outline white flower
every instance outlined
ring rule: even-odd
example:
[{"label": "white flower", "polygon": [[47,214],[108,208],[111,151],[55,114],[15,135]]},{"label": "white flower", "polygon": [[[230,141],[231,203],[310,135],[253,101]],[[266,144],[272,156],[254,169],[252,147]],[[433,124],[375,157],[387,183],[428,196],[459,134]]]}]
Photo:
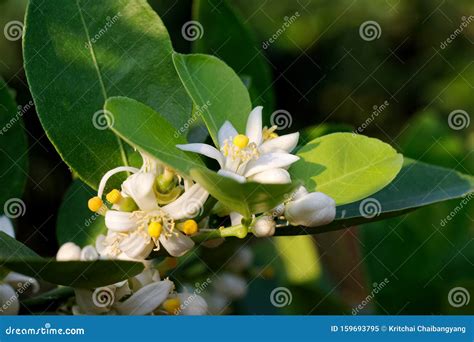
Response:
[{"label": "white flower", "polygon": [[177,145],[181,150],[199,153],[216,160],[220,166],[219,174],[233,179],[239,182],[253,181],[263,183],[283,184],[291,181],[287,168],[300,158],[290,153],[296,146],[299,138],[299,133],[295,133],[276,137],[274,131],[276,126],[270,129],[262,128],[262,107],[259,106],[252,110],[248,119],[245,135],[239,134],[230,122],[226,121],[218,132],[218,149],[210,145],[199,143]]},{"label": "white flower", "polygon": [[99,259],[99,255],[95,247],[91,245],[85,246],[82,250],[79,246],[72,242],[67,242],[60,247],[56,255],[56,261],[93,261]]},{"label": "white flower", "polygon": [[[0,315],[18,315],[20,306],[18,296],[30,290],[34,293],[38,292],[39,288],[38,282],[34,279],[15,272],[10,272],[2,279],[0,279]],[[14,238],[15,238],[15,235],[12,223],[6,216],[0,216],[0,231],[5,233]]]},{"label": "white flower", "polygon": [[174,288],[174,284],[168,279],[161,281],[157,270],[147,269],[141,273],[128,281],[120,282],[116,284],[92,290],[82,289],[75,289],[76,299],[76,304],[73,308],[74,315],[101,315],[105,314],[112,315],[146,315],[151,314],[160,307]]},{"label": "white flower", "polygon": [[[107,235],[99,237],[96,242],[97,251],[103,256],[124,259],[145,259],[153,249],[159,250],[161,244],[171,256],[182,256],[194,246],[193,240],[176,228],[176,222],[192,218],[203,206],[209,195],[206,190],[197,184],[184,179],[184,186],[174,183],[175,174],[159,164],[152,158],[142,153],[143,165],[140,170],[127,167],[122,167],[109,171],[103,178],[99,186],[97,198],[101,199],[107,180],[115,173],[125,171],[133,173],[122,185],[122,191],[114,190],[112,203],[117,198],[131,202],[137,207],[132,210],[121,210],[120,205],[114,204],[111,210],[107,210],[105,214],[105,223],[108,229]],[[175,185],[169,195],[161,196],[156,189],[158,181],[167,177],[168,183]],[[160,206],[158,202],[160,200],[167,204]]]},{"label": "white flower", "polygon": [[254,235],[258,237],[265,237],[274,236],[276,224],[272,216],[262,216],[258,218],[257,218],[255,222],[252,226],[252,230]]},{"label": "white flower", "polygon": [[335,219],[336,211],[336,205],[334,200],[330,197],[320,192],[315,192],[309,193],[302,187],[296,194],[294,200],[288,202],[285,206],[285,211],[284,215],[285,217],[291,225],[300,225],[308,227],[315,227],[327,224],[331,222]]}]

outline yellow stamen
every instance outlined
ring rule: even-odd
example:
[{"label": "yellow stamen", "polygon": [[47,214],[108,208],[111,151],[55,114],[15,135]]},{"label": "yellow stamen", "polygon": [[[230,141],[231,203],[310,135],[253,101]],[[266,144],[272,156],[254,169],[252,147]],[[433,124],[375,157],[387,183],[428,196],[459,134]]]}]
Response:
[{"label": "yellow stamen", "polygon": [[278,137],[278,134],[274,131],[279,127],[275,126],[269,127],[271,128],[264,127],[263,130],[262,134],[264,141],[270,140]]},{"label": "yellow stamen", "polygon": [[106,196],[107,201],[113,204],[117,204],[122,198],[120,191],[116,189],[111,190]]},{"label": "yellow stamen", "polygon": [[149,235],[153,238],[157,238],[161,235],[162,229],[162,224],[158,222],[151,222],[148,227],[148,231]]},{"label": "yellow stamen", "polygon": [[177,297],[173,298],[171,298],[166,300],[162,305],[164,310],[169,314],[177,314],[181,304],[179,298]]},{"label": "yellow stamen", "polygon": [[188,220],[184,222],[182,226],[182,231],[187,235],[192,235],[198,232],[198,224],[193,220]]},{"label": "yellow stamen", "polygon": [[240,134],[236,136],[235,136],[233,140],[233,144],[239,148],[241,149],[246,148],[249,142],[249,138],[245,135]]},{"label": "yellow stamen", "polygon": [[103,201],[98,197],[97,196],[90,199],[89,199],[88,203],[88,207],[91,211],[96,212],[97,212],[101,209],[103,205]]}]

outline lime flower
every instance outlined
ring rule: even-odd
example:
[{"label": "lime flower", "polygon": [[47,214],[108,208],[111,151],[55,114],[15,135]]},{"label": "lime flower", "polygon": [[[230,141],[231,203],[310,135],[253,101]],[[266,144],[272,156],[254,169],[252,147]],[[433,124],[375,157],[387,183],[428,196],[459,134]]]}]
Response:
[{"label": "lime flower", "polygon": [[283,184],[291,181],[287,168],[300,158],[290,153],[296,146],[299,138],[299,133],[288,134],[278,137],[274,131],[276,127],[270,129],[262,128],[262,107],[260,106],[252,110],[248,118],[245,135],[238,133],[231,123],[227,121],[223,124],[218,133],[218,148],[206,144],[196,143],[177,145],[181,150],[198,153],[216,160],[220,166],[219,174],[233,179],[241,183],[252,181],[263,183]]},{"label": "lime flower", "polygon": [[82,250],[79,246],[72,242],[67,242],[60,247],[56,255],[56,261],[93,261],[99,259],[99,255],[95,247],[91,245],[85,246]]},{"label": "lime flower", "polygon": [[[191,238],[187,236],[196,233],[198,229],[197,225],[192,219],[204,204],[208,197],[207,191],[199,185],[184,179],[142,152],[143,165],[140,170],[129,167],[120,167],[106,173],[100,183],[95,205],[90,208],[105,215],[105,223],[108,229],[107,235],[100,235],[96,241],[96,248],[100,255],[111,258],[128,259],[144,259],[154,250],[159,250],[161,245],[173,256],[181,256],[193,247],[194,243]],[[101,199],[108,179],[116,173],[126,171],[133,173],[123,182],[121,191],[114,189],[106,195],[107,201],[113,204],[110,210],[105,209]]]},{"label": "lime flower", "polygon": [[334,220],[336,213],[336,205],[334,200],[330,197],[320,192],[313,192],[309,193],[304,187],[301,187],[296,193],[293,199],[285,204],[284,215],[285,217],[291,225],[300,225],[308,227],[315,227],[327,224]]}]

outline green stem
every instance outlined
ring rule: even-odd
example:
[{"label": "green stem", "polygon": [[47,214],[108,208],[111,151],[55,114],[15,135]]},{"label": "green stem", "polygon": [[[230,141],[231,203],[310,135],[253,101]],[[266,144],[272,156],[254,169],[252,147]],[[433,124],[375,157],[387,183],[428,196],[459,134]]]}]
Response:
[{"label": "green stem", "polygon": [[211,240],[221,238],[232,237],[236,237],[242,239],[246,237],[249,231],[247,227],[241,224],[225,228],[223,227],[216,229],[212,229],[203,231],[198,235],[192,238],[196,243],[200,243]]},{"label": "green stem", "polygon": [[69,287],[59,287],[52,290],[39,295],[39,296],[27,299],[21,302],[21,305],[31,311],[35,311],[36,308],[38,308],[50,305],[52,301],[58,302],[69,298],[74,296],[74,292],[73,288]]}]

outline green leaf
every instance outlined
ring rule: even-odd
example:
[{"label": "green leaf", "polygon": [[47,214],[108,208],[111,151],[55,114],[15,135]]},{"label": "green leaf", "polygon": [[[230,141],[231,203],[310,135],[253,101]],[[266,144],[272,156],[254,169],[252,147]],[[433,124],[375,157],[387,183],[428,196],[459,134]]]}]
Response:
[{"label": "green leaf", "polygon": [[0,193],[0,211],[3,211],[5,202],[10,199],[21,197],[24,189],[28,172],[27,147],[27,140],[24,131],[22,117],[24,110],[28,109],[26,105],[17,109],[17,106],[11,95],[6,83],[0,77],[0,176],[0,189],[2,189]]},{"label": "green leaf", "polygon": [[3,266],[13,271],[55,284],[83,288],[93,288],[112,284],[132,277],[142,272],[144,268],[143,264],[138,262],[111,260],[83,261],[73,261],[61,262],[40,257],[26,246],[4,233],[0,231],[0,266]]},{"label": "green leaf", "polygon": [[333,198],[339,205],[353,202],[369,196],[383,188],[393,180],[401,169],[403,162],[403,156],[395,151],[391,146],[376,139],[349,133],[334,133],[313,140],[299,150],[297,154],[301,159],[290,168],[293,179],[303,180],[308,191],[317,191],[322,192]]},{"label": "green leaf", "polygon": [[245,217],[250,217],[251,214],[261,213],[270,210],[291,196],[298,184],[263,184],[252,182],[240,183],[230,178],[222,176],[208,169],[194,169],[190,171],[193,179],[206,189],[209,193],[232,211],[237,211]]},{"label": "green leaf", "polygon": [[[105,106],[105,110],[111,114],[113,118],[113,123],[110,128],[122,139],[137,149],[147,152],[174,169],[188,175],[191,168],[204,167],[204,165],[199,157],[195,154],[179,150],[176,146],[178,144],[187,144],[186,140],[166,119],[149,107],[137,101],[128,98],[120,97],[107,99]],[[137,126],[137,122],[143,123]]]},{"label": "green leaf", "polygon": [[59,209],[57,223],[56,233],[59,245],[69,242],[73,242],[82,247],[95,244],[96,237],[101,234],[105,234],[107,229],[105,225],[104,217],[96,213],[90,211],[87,204],[89,199],[97,194],[95,191],[79,180],[75,180],[69,188],[64,196],[63,201]]},{"label": "green leaf", "polygon": [[468,195],[474,191],[474,177],[457,172],[453,170],[431,165],[406,158],[404,166],[393,182],[388,186],[370,197],[359,202],[337,207],[336,220],[326,226],[313,228],[303,227],[288,227],[277,229],[276,235],[290,235],[313,234],[346,228],[365,223],[377,221],[391,217],[398,216],[418,208],[436,203],[454,199],[468,200]]},{"label": "green leaf", "polygon": [[[217,0],[195,0],[193,9],[194,19],[198,21],[203,27],[203,37],[194,41],[193,48],[193,52],[213,54],[220,58],[236,71],[241,78],[249,79],[249,84],[248,89],[253,103],[264,106],[264,110],[268,118],[270,113],[274,110],[275,101],[275,97],[272,85],[272,77],[270,68],[251,30],[241,17],[228,2]],[[225,26],[225,30],[221,29]]]},{"label": "green leaf", "polygon": [[30,88],[44,129],[63,159],[89,186],[95,188],[103,174],[111,168],[131,163],[133,150],[125,146],[107,127],[106,120],[107,114],[102,111],[105,100],[112,96],[128,96],[143,102],[158,111],[178,128],[188,119],[191,112],[191,102],[180,82],[172,63],[172,46],[167,32],[160,19],[144,0],[129,1],[123,0],[107,0],[96,2],[77,0],[63,0],[60,6],[52,1],[32,0],[29,4],[26,19],[24,47],[25,67]]},{"label": "green leaf", "polygon": [[217,136],[217,132],[225,121],[229,120],[239,132],[244,132],[248,116],[251,110],[251,103],[248,91],[240,79],[231,68],[218,58],[208,55],[199,54],[185,55],[174,53],[173,58],[174,64],[183,84],[191,97],[195,105],[199,108],[202,117],[216,146],[219,146]]}]

